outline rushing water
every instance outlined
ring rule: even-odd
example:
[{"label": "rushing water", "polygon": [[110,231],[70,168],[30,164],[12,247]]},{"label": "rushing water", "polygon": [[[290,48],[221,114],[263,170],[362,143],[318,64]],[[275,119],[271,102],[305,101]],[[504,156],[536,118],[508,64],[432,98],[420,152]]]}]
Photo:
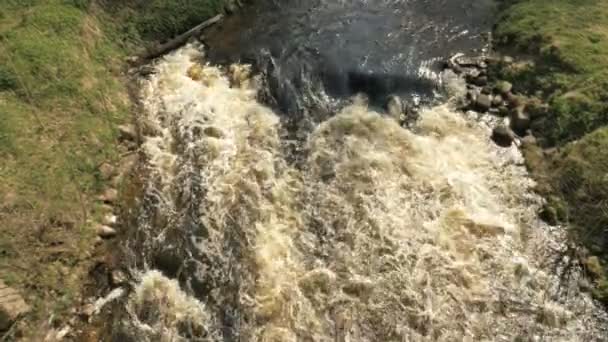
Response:
[{"label": "rushing water", "polygon": [[334,116],[314,128],[303,146],[304,166],[296,168],[286,160],[280,117],[256,100],[258,78],[251,75],[248,66],[235,65],[226,70],[203,64],[200,48],[190,45],[164,58],[156,66],[158,72],[142,85],[146,114],[141,120],[147,134],[143,148],[147,163],[147,188],[141,217],[131,246],[140,264],[133,268],[139,280],[125,303],[126,313],[116,325],[116,340],[153,341],[579,341],[600,340],[598,311],[588,297],[577,290],[577,272],[564,280],[559,229],[540,224],[535,215],[540,200],[531,193],[532,182],[527,176],[516,148],[503,150],[491,144],[489,125],[451,110],[448,104],[422,110],[415,132],[402,128],[394,119],[371,110],[358,97]]},{"label": "rushing water", "polygon": [[[340,93],[324,80],[318,88],[295,87],[290,94],[275,91],[296,80],[295,61],[312,64],[310,56],[270,51],[273,71],[256,64],[210,65],[208,61],[239,59],[211,38],[216,54],[209,60],[202,46],[189,45],[155,62],[155,74],[141,80],[143,113],[138,120],[143,133],[143,193],[137,218],[125,242],[126,258],[136,282],[126,298],[116,303],[109,331],[113,341],[345,341],[603,341],[605,318],[589,297],[579,290],[580,270],[570,266],[562,229],[541,224],[536,214],[542,200],[532,193],[533,184],[526,172],[518,149],[500,149],[490,141],[492,120],[454,111],[448,102],[423,108],[413,129],[407,129],[373,105],[375,82]],[[357,60],[371,45],[361,45],[364,38],[340,45],[326,37],[338,3],[362,14],[341,27],[354,37],[353,28],[370,29],[366,36],[386,34],[379,19],[372,16],[367,1],[339,2],[331,1],[291,2],[300,6],[284,7],[275,26],[259,17],[235,23],[253,28],[238,41],[226,36],[226,45],[248,46],[242,52],[271,43],[288,46],[289,33],[277,29],[281,22],[317,22],[319,36],[306,40],[311,44],[336,47],[319,54],[319,63],[306,70],[309,76],[322,69],[327,57],[344,52],[340,70],[331,75],[343,75],[352,82],[352,71],[378,79],[402,80],[421,92],[419,80],[438,78],[409,72],[455,49],[454,40],[471,38],[469,34],[441,35],[443,43],[426,44],[422,34],[404,42],[421,58],[405,60],[389,48],[367,55],[378,60],[362,68]],[[452,12],[457,5],[449,1],[383,1],[387,24],[410,29],[422,23],[414,13],[423,13],[446,32],[461,32],[465,27],[434,12],[442,5]],[[314,117],[294,134],[289,120]],[[314,76],[301,79],[301,85],[313,84]],[[390,87],[378,92],[383,97],[396,90]],[[285,83],[272,91],[272,79]],[[388,68],[388,74],[378,72],[375,67]],[[280,106],[282,100],[299,106]],[[405,26],[395,20],[403,15]],[[230,30],[230,20],[222,29]]]}]

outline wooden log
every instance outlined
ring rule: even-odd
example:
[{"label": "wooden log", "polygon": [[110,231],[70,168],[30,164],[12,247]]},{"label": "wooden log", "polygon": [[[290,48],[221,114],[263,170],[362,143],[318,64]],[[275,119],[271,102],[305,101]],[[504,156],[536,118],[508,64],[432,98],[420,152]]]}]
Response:
[{"label": "wooden log", "polygon": [[184,33],[172,39],[165,43],[149,49],[144,53],[139,56],[136,64],[141,64],[166,54],[184,45],[191,37],[200,35],[203,30],[215,24],[223,19],[223,15],[220,14],[207,20]]}]

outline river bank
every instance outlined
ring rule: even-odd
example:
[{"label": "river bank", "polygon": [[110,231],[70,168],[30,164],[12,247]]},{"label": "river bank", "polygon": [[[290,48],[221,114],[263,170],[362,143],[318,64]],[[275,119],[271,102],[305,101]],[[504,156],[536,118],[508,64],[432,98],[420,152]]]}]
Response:
[{"label": "river bank", "polygon": [[505,54],[518,56],[515,63],[502,64],[494,69],[493,78],[510,81],[515,92],[527,98],[532,103],[546,103],[543,111],[526,108],[529,116],[531,132],[536,138],[537,144],[524,144],[523,149],[530,170],[538,183],[537,191],[549,201],[541,214],[552,224],[560,223],[569,227],[575,244],[582,244],[584,248],[575,247],[573,253],[595,279],[594,293],[598,299],[608,303],[608,283],[606,277],[608,238],[606,231],[608,224],[608,182],[606,174],[608,167],[608,68],[608,3],[601,1],[589,1],[575,2],[564,0],[554,1],[529,0],[525,1],[504,1],[501,15],[496,26],[494,40],[497,50]]},{"label": "river bank", "polygon": [[[236,1],[192,1],[186,4],[163,1],[13,1],[0,2],[0,175],[0,280],[25,299],[27,305],[16,308],[1,302],[2,324],[8,331],[0,332],[2,341],[21,340],[42,341],[46,334],[82,318],[83,292],[98,285],[90,274],[106,262],[113,243],[97,236],[114,236],[115,215],[121,206],[119,200],[125,191],[122,177],[133,160],[137,138],[131,126],[133,106],[129,93],[126,61],[128,56],[151,43],[169,38],[209,16],[227,8],[233,11]],[[13,315],[24,312],[29,307],[29,313],[15,323]],[[9,322],[4,321],[8,310]]]}]

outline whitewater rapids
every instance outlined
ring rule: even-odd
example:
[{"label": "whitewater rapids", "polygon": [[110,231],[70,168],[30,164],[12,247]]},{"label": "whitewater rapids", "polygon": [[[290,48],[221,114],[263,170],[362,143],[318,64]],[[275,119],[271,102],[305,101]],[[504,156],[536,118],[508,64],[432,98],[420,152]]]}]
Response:
[{"label": "whitewater rapids", "polygon": [[125,333],[138,341],[597,341],[601,339],[601,317],[593,302],[577,289],[579,274],[562,277],[564,244],[561,229],[538,222],[536,212],[542,201],[534,195],[518,149],[500,149],[490,142],[491,125],[451,109],[447,104],[423,110],[414,130],[403,129],[394,119],[370,109],[359,98],[311,130],[299,150],[304,162],[295,166],[290,160],[281,117],[255,99],[261,80],[244,64],[225,69],[205,64],[202,48],[191,44],[157,61],[154,74],[141,82],[144,113],[139,122],[145,135],[142,149],[146,160],[146,195],[155,206],[141,215],[137,229],[148,254],[176,244],[183,257],[172,272],[156,270],[151,256],[135,271],[139,279],[126,303]]}]

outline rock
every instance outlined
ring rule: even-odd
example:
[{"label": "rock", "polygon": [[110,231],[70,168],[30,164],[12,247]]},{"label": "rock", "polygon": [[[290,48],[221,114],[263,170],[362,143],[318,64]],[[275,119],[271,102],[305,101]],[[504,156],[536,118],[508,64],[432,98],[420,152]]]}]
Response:
[{"label": "rock", "polygon": [[120,125],[118,126],[119,138],[123,141],[136,141],[137,139],[137,133],[134,125],[128,124],[124,125]]},{"label": "rock", "polygon": [[500,125],[495,127],[492,133],[491,139],[499,146],[504,147],[510,147],[514,140],[514,134],[509,128],[504,125]]},{"label": "rock", "polygon": [[97,225],[95,229],[98,236],[104,239],[114,238],[117,234],[116,230],[108,226],[99,224],[101,225]]},{"label": "rock", "polygon": [[491,107],[492,100],[491,99],[489,95],[484,94],[480,94],[476,99],[474,103],[475,110],[477,110],[481,112],[487,112]]},{"label": "rock", "polygon": [[112,227],[116,225],[118,220],[117,216],[111,213],[107,214],[106,214],[103,219],[103,224],[108,226]]},{"label": "rock", "polygon": [[0,279],[0,331],[6,330],[21,316],[29,312],[30,308],[18,292],[12,288],[6,286],[4,282]]},{"label": "rock", "polygon": [[524,111],[524,107],[520,106],[513,110],[511,114],[511,127],[515,133],[521,136],[525,136],[526,131],[530,128],[531,121],[529,115]]},{"label": "rock", "polygon": [[115,172],[115,168],[111,165],[107,163],[103,163],[99,168],[99,172],[103,180],[107,180],[106,181],[111,179]]},{"label": "rock", "polygon": [[481,93],[487,95],[491,95],[492,91],[492,90],[489,86],[485,86],[481,89]]},{"label": "rock", "polygon": [[496,83],[495,87],[495,91],[499,94],[503,95],[504,96],[511,92],[513,87],[512,84],[506,81],[500,81]]},{"label": "rock", "polygon": [[98,197],[99,200],[105,203],[109,204],[116,203],[118,199],[118,191],[115,189],[111,188],[104,190],[104,193],[99,196]]},{"label": "rock", "polygon": [[400,97],[395,95],[392,95],[388,97],[386,104],[386,108],[387,112],[390,116],[396,120],[400,120],[402,114],[403,114],[404,110],[404,106],[402,101]]},{"label": "rock", "polygon": [[503,102],[504,101],[502,96],[499,94],[500,95],[495,95],[492,99],[492,104],[494,107],[498,107],[502,106]]},{"label": "rock", "polygon": [[126,274],[121,270],[116,269],[118,270],[113,270],[110,275],[110,283],[114,286],[118,287],[124,285],[128,283],[128,278]]},{"label": "rock", "polygon": [[224,134],[219,128],[211,126],[207,126],[209,127],[204,128],[203,132],[206,136],[218,139],[220,139],[224,137]]}]

